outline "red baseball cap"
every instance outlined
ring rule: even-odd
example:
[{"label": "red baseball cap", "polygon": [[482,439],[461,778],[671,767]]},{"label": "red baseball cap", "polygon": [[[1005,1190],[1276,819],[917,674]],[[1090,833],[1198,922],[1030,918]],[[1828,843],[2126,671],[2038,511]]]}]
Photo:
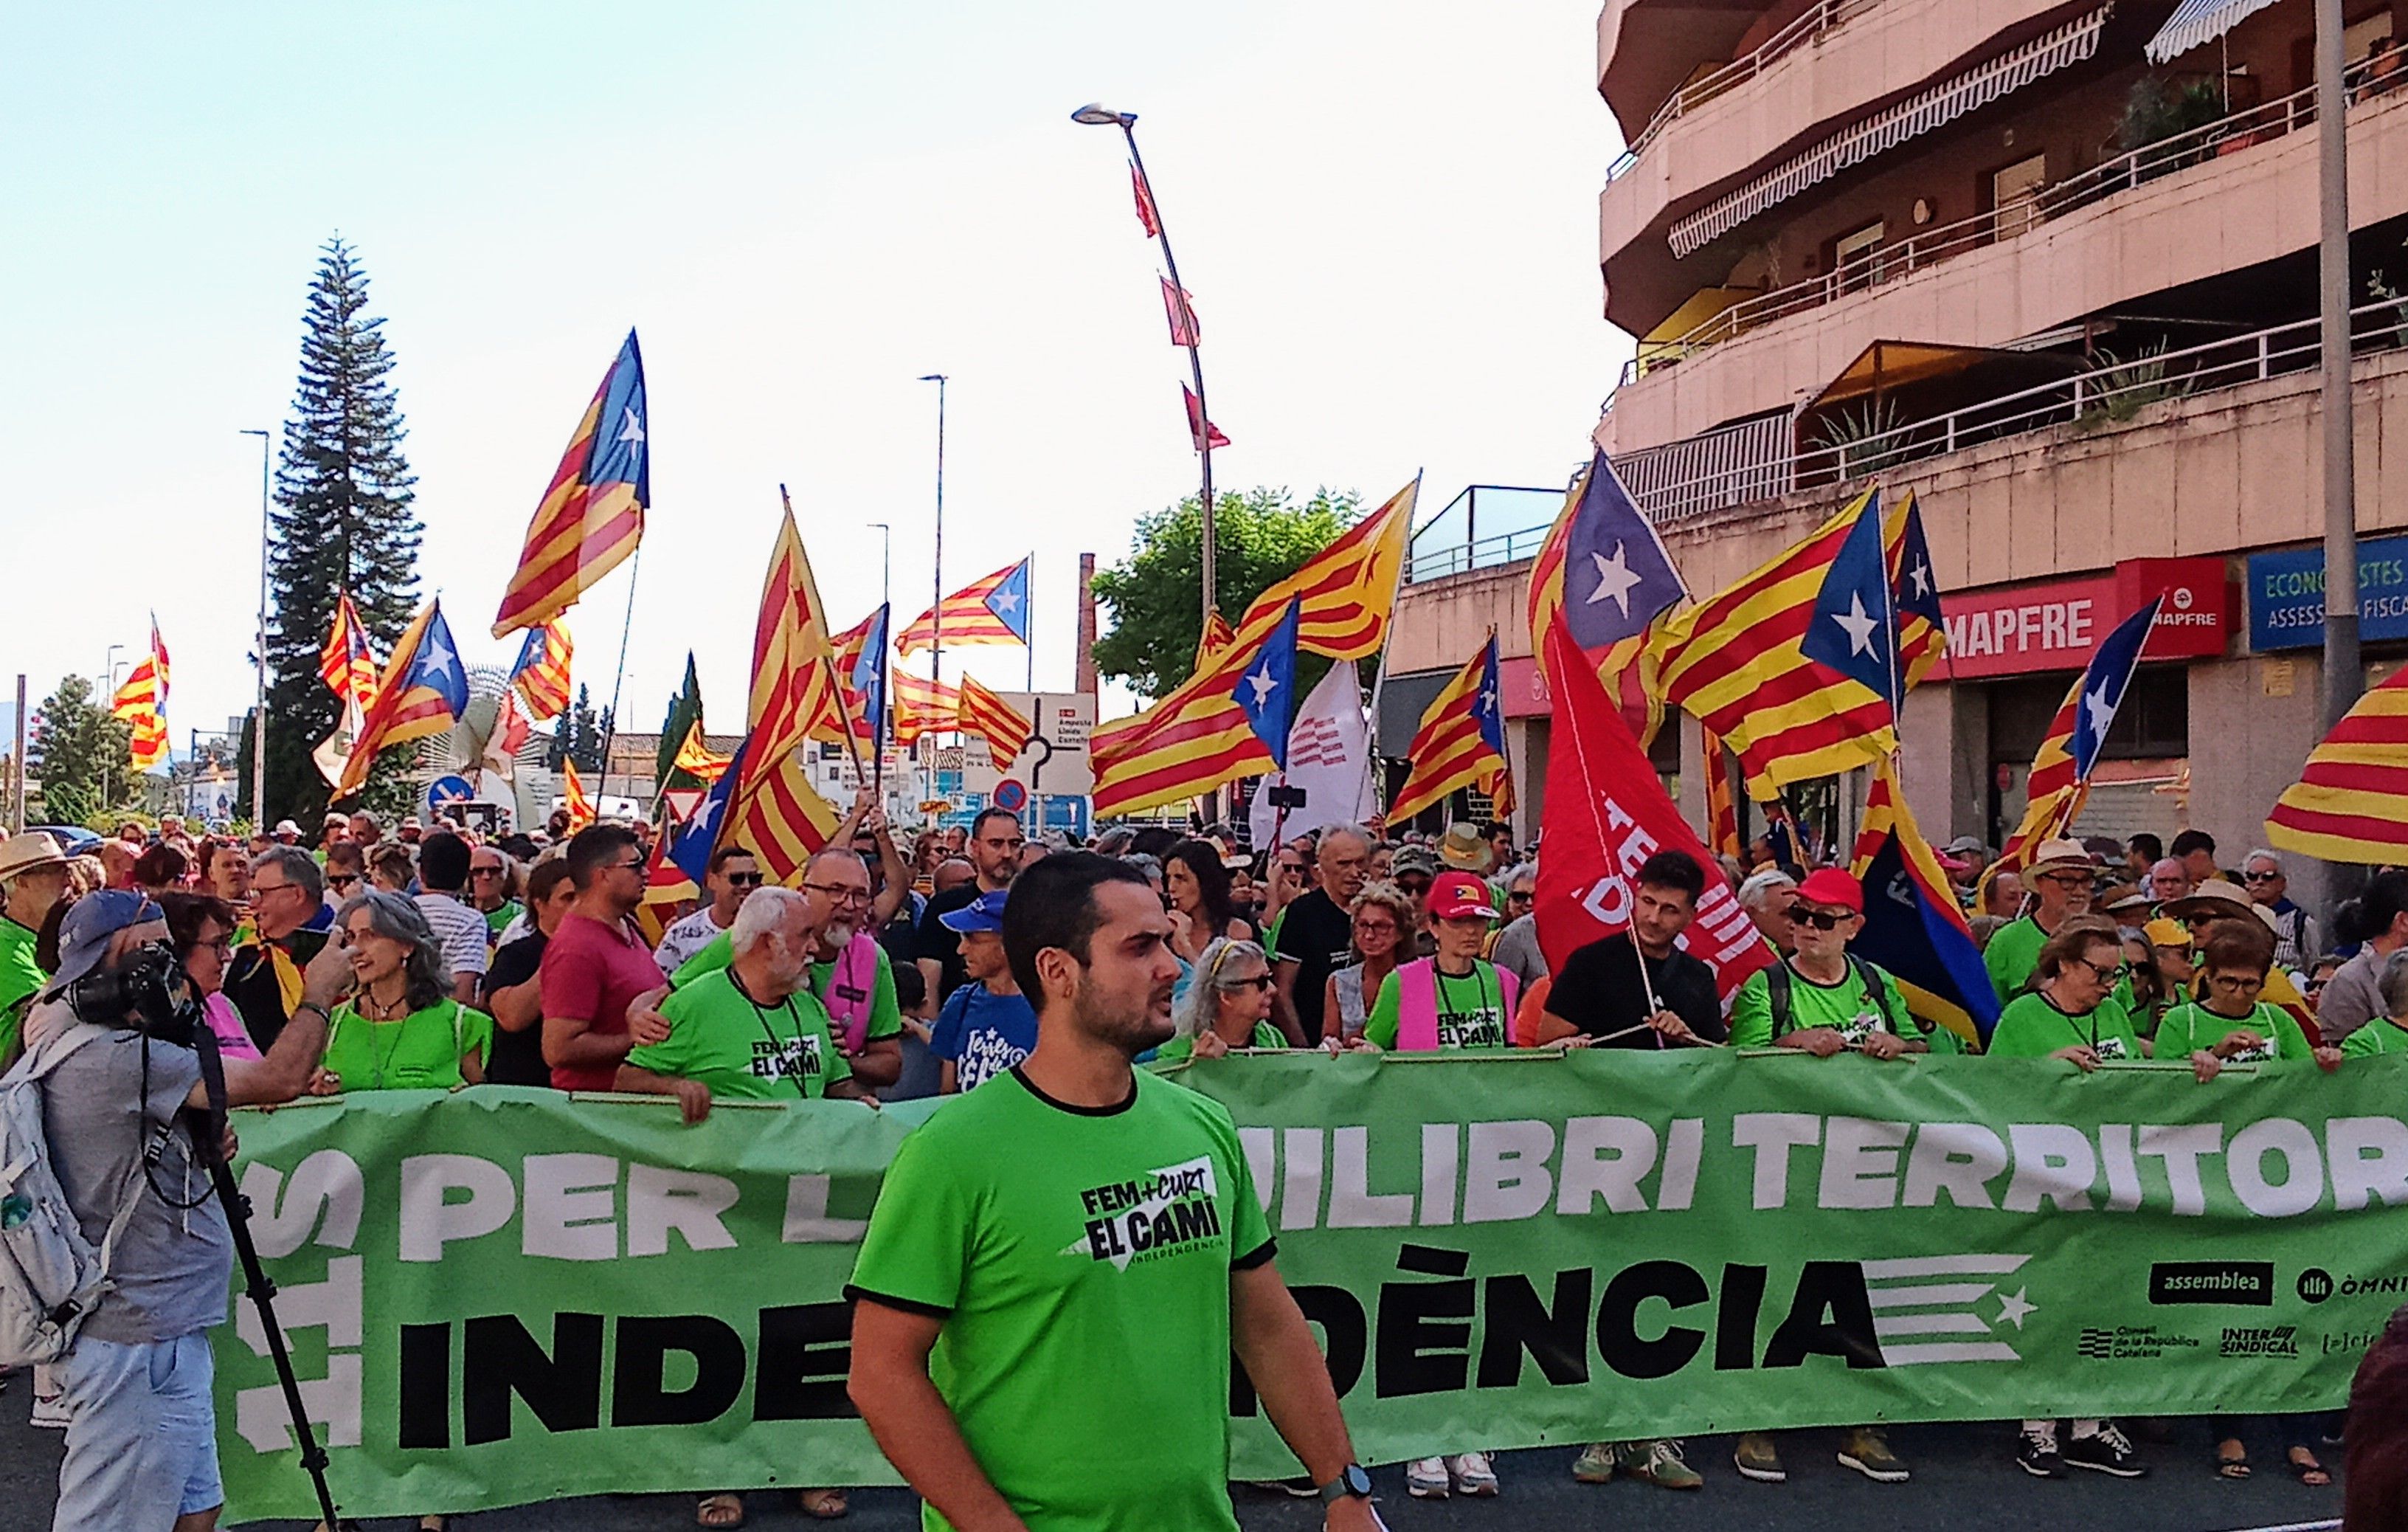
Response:
[{"label": "red baseball cap", "polygon": [[1484,879],[1468,872],[1447,871],[1434,879],[1427,893],[1426,906],[1430,917],[1440,920],[1477,918],[1495,918],[1498,913],[1491,901],[1489,890]]},{"label": "red baseball cap", "polygon": [[1860,917],[1864,911],[1864,893],[1859,880],[1840,868],[1828,867],[1813,871],[1798,886],[1796,892],[1800,902],[1810,905],[1844,908]]}]

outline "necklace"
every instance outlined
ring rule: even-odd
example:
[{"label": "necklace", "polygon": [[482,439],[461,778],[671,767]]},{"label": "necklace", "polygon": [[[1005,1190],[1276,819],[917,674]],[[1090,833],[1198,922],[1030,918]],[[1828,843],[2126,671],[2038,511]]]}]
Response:
[{"label": "necklace", "polygon": [[363,990],[360,996],[358,1007],[363,1015],[371,1020],[389,1021],[401,1019],[408,1014],[407,989],[406,985],[403,993],[391,1003],[377,1000],[372,987]]}]

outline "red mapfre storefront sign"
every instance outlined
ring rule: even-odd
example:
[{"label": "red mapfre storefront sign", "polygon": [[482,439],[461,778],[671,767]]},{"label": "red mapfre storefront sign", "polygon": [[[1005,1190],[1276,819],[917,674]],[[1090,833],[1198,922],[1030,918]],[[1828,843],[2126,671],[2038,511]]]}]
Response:
[{"label": "red mapfre storefront sign", "polygon": [[2223,656],[2232,627],[2233,595],[2225,562],[2218,557],[2133,559],[2103,576],[1942,595],[1949,652],[1933,677],[1973,679],[2050,671],[2077,671],[2086,664],[2097,643],[2120,621],[2160,594],[2166,598],[2143,653],[2145,660]]},{"label": "red mapfre storefront sign", "polygon": [[1502,714],[1509,718],[1542,715],[1552,712],[1552,701],[1547,687],[1535,659],[1527,656],[1501,658],[1498,672]]}]

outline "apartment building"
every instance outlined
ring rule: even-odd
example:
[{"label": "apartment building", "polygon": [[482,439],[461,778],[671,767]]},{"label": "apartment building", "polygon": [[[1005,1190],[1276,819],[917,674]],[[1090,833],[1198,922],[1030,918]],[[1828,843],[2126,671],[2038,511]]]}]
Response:
[{"label": "apartment building", "polygon": [[[2317,123],[2310,0],[1610,0],[1598,22],[1598,88],[1628,142],[1598,196],[1605,313],[1639,340],[1594,432],[1700,594],[1723,585],[1795,539],[1873,479],[1922,504],[1954,654],[1908,701],[1903,726],[1905,786],[1928,833],[1998,838],[2021,816],[2023,773],[2051,715],[2097,637],[2151,595],[2168,599],[2083,828],[2107,833],[2201,825],[2244,845],[2319,732],[2321,585],[2315,252]],[[2379,675],[2408,651],[2408,65],[2392,5],[2350,10],[2348,96],[2358,513],[2369,663]],[[1491,623],[1508,638],[1526,814],[1539,802],[1548,730],[1519,603],[1536,531],[1434,528],[1417,542],[1393,665],[1397,712],[1469,653]],[[1701,777],[1694,729],[1658,756],[1692,800]]]}]

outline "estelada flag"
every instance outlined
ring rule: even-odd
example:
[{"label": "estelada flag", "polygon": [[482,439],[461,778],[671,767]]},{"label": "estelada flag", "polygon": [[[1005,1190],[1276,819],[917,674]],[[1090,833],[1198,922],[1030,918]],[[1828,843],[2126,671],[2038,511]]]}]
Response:
[{"label": "estelada flag", "polygon": [[320,658],[318,672],[322,682],[356,718],[374,705],[380,672],[364,623],[347,591],[340,595]]},{"label": "estelada flag", "polygon": [[1235,641],[1235,632],[1227,618],[1216,608],[1207,614],[1200,632],[1194,665],[1195,670],[1203,670],[1213,656]]},{"label": "estelada flag", "polygon": [[1893,976],[1913,1017],[1971,1047],[1985,1045],[2000,1009],[1978,947],[1953,889],[1900,794],[1887,760],[1877,762],[1864,818],[1854,851],[1852,871],[1862,881],[1865,899],[1864,922],[1850,950]]},{"label": "estelada flag", "polygon": [[1736,808],[1724,745],[1711,730],[1701,730],[1702,770],[1705,779],[1710,841],[1716,853],[1737,859],[1742,855]]},{"label": "estelada flag", "polygon": [[565,619],[555,619],[529,629],[509,680],[524,702],[530,721],[543,722],[560,715],[570,701],[570,672],[574,646]]},{"label": "estelada flag", "polygon": [[1685,851],[1705,871],[1705,889],[1693,922],[1678,940],[1679,947],[1709,964],[1725,1003],[1750,975],[1771,964],[1773,956],[1708,852],[1664,790],[1656,771],[1557,617],[1547,635],[1557,734],[1550,751],[1541,831],[1545,853],[1539,860],[1536,908],[1539,938],[1552,971],[1559,972],[1578,948],[1627,928],[1635,897],[1631,879],[1648,856],[1659,850]]},{"label": "estelada flag", "polygon": [[1659,658],[1650,640],[1656,619],[1688,596],[1685,586],[1653,525],[1642,515],[1604,454],[1598,452],[1569,488],[1562,510],[1532,561],[1526,600],[1533,648],[1543,656],[1546,635],[1558,610],[1565,614],[1572,639],[1594,665],[1642,747],[1654,739],[1663,715],[1656,671]]},{"label": "estelada flag", "polygon": [[1406,753],[1412,770],[1387,811],[1387,822],[1401,825],[1460,788],[1474,785],[1492,801],[1497,818],[1511,813],[1513,801],[1510,765],[1505,753],[1498,638],[1493,630],[1484,644],[1424,711]]},{"label": "estelada flag", "polygon": [[467,705],[468,687],[465,670],[437,600],[431,601],[404,631],[379,684],[377,702],[366,713],[351,745],[333,796],[349,798],[364,785],[375,757],[388,747],[449,731]]},{"label": "estelada flag", "polygon": [[1027,643],[1030,560],[1025,558],[992,572],[948,595],[939,606],[924,612],[896,636],[896,652],[907,657],[941,641],[945,646]]},{"label": "estelada flag", "polygon": [[548,621],[567,609],[587,589],[634,552],[642,535],[644,513],[649,505],[649,458],[644,377],[636,331],[632,330],[583,415],[528,528],[519,562],[508,586],[491,632],[494,638]]},{"label": "estelada flag", "polygon": [[2308,758],[2300,781],[2283,793],[2264,824],[2269,840],[2274,846],[2337,862],[2378,864],[2408,861],[2408,669],[2403,669],[2360,698]]}]

